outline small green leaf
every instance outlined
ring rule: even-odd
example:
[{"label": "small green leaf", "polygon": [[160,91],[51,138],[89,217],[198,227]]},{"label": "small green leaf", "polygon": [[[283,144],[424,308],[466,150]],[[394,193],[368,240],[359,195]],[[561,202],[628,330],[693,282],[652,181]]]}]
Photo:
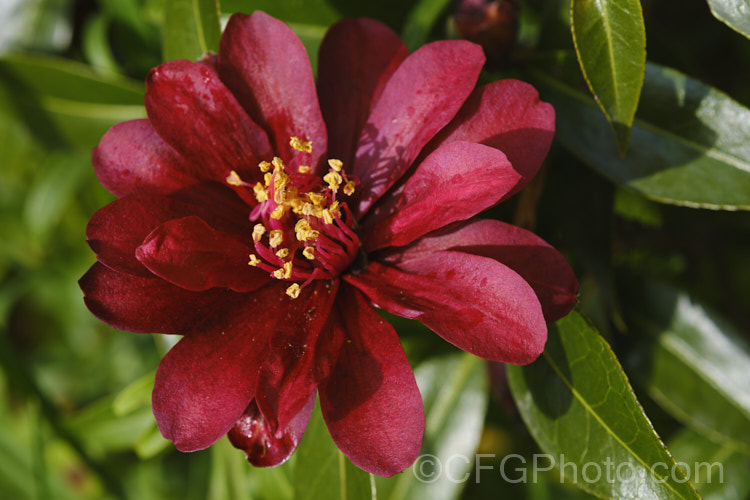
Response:
[{"label": "small green leaf", "polygon": [[183,59],[196,60],[209,51],[217,52],[221,33],[219,4],[218,0],[166,0],[164,27],[162,35],[163,49],[163,56],[165,60]]},{"label": "small green leaf", "polygon": [[715,17],[726,24],[731,28],[749,38],[750,38],[750,0],[708,0],[711,11]]},{"label": "small green leaf", "polygon": [[586,81],[598,104],[611,124],[621,156],[625,155],[628,148],[629,136],[644,79],[646,56],[646,41],[642,10],[639,0],[571,0],[571,28],[577,57]]},{"label": "small green leaf", "polygon": [[324,422],[318,400],[300,445],[295,454],[293,481],[296,500],[311,500],[358,499],[375,498],[375,490],[372,476],[352,464],[338,449],[331,438]]},{"label": "small green leaf", "polygon": [[377,478],[378,496],[380,500],[400,500],[423,499],[436,500],[457,498],[474,468],[473,458],[468,463],[462,457],[473,457],[480,440],[488,401],[487,377],[485,362],[479,358],[467,353],[437,358],[432,358],[419,365],[415,371],[415,375],[425,407],[426,425],[420,459],[410,468],[392,478]]},{"label": "small green leaf", "polygon": [[223,12],[229,14],[237,12],[242,12],[249,15],[256,10],[260,10],[272,16],[283,20],[288,23],[328,26],[339,20],[342,16],[332,4],[333,2],[326,0],[288,0],[284,1],[272,0],[255,0],[251,2],[244,0],[223,0],[220,5]]},{"label": "small green leaf", "polygon": [[632,128],[628,155],[622,159],[608,139],[609,128],[593,100],[581,91],[570,70],[570,58],[563,56],[562,63],[549,72],[533,71],[529,75],[539,89],[542,98],[550,100],[555,107],[557,119],[557,136],[563,145],[590,167],[616,183],[627,186],[656,201],[692,207],[733,210],[750,208],[750,110],[718,91],[669,68],[648,64],[639,110]]},{"label": "small green leaf", "polygon": [[420,0],[410,12],[404,24],[402,39],[410,51],[414,51],[427,41],[430,31],[441,14],[448,6],[450,0]]},{"label": "small green leaf", "polygon": [[512,393],[527,427],[545,453],[549,454],[566,479],[588,492],[602,498],[699,499],[695,489],[688,483],[681,468],[670,469],[674,462],[649,422],[635,397],[628,381],[611,349],[582,316],[574,312],[551,326],[545,351],[540,359],[525,367],[509,365],[507,370]]},{"label": "small green leaf", "polygon": [[750,352],[750,348],[737,331],[724,320],[684,294],[655,282],[650,282],[638,288],[638,292],[630,295],[630,315],[634,331],[641,334],[632,354],[628,359],[634,376],[643,381],[651,396],[671,414],[691,427],[714,439],[722,440],[729,439],[750,452]]}]

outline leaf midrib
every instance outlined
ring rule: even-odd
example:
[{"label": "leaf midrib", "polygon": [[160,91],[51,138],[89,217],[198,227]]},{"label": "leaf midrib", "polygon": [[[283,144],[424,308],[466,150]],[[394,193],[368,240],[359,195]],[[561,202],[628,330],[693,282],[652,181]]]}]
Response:
[{"label": "leaf midrib", "polygon": [[[607,433],[611,436],[633,457],[647,470],[651,472],[651,476],[660,479],[665,479],[654,474],[650,466],[623,441],[619,437],[598,415],[587,403],[577,390],[573,387],[571,382],[564,376],[561,370],[548,355],[543,355],[546,360],[573,395],[590,415],[604,428]],[[686,498],[667,481],[660,483],[665,485],[672,491],[681,498]]]}]

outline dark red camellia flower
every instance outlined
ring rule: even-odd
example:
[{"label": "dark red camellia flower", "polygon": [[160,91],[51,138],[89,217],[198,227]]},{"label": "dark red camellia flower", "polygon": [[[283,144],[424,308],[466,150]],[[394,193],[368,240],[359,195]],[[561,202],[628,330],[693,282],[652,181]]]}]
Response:
[{"label": "dark red camellia flower", "polygon": [[291,456],[305,429],[317,392],[325,421],[336,444],[358,467],[388,477],[409,466],[419,454],[424,426],[423,405],[412,371],[394,329],[379,316],[374,307],[420,321],[457,347],[487,359],[522,364],[533,361],[544,349],[547,322],[565,315],[574,303],[578,285],[567,263],[553,248],[527,231],[493,220],[464,221],[514,194],[535,174],[548,150],[554,129],[554,112],[527,83],[505,80],[474,89],[484,59],[481,48],[467,41],[437,41],[409,54],[400,39],[384,25],[368,19],[346,20],[331,28],[321,47],[317,88],[304,46],[285,24],[260,12],[232,16],[217,53],[198,62],[170,61],[154,69],[148,77],[145,103],[149,118],[115,124],[94,151],[93,164],[101,183],[118,198],[92,216],[86,235],[99,260],[80,281],[90,311],[110,325],[129,331],[176,333],[184,336],[159,364],[152,405],[161,432],[183,452],[206,448],[225,434],[256,465],[277,465]]}]

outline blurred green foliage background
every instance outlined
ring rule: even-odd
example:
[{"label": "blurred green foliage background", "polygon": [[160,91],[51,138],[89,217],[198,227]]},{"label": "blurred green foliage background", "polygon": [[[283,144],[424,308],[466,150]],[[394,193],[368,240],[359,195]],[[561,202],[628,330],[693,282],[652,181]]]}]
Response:
[{"label": "blurred green foliage background", "polygon": [[[224,441],[206,451],[186,455],[178,453],[158,434],[150,408],[150,392],[155,366],[175,339],[115,331],[98,321],[86,309],[76,282],[96,259],[85,243],[85,226],[92,213],[113,199],[95,180],[89,154],[107,128],[116,122],[146,116],[143,108],[144,78],[163,59],[165,12],[175,0],[8,0],[0,5],[0,398],[0,499],[134,498],[326,498],[327,492],[306,489],[305,476],[321,456],[336,456],[320,421],[312,422],[308,442],[289,464],[273,470],[254,470]],[[580,307],[614,348],[654,426],[678,459],[716,458],[727,464],[726,481],[700,490],[710,498],[749,498],[748,442],[740,443],[713,421],[693,422],[679,397],[658,397],[663,384],[678,384],[717,365],[674,366],[676,380],[661,382],[650,363],[659,353],[650,340],[639,340],[638,332],[670,325],[676,297],[688,296],[718,313],[720,330],[736,340],[738,352],[745,353],[750,315],[750,218],[745,211],[716,211],[657,203],[626,182],[612,181],[607,164],[593,165],[586,145],[569,138],[556,143],[538,180],[525,193],[487,215],[530,227],[566,254],[581,282]],[[426,439],[432,447],[457,434],[465,453],[527,454],[538,450],[513,405],[501,370],[493,366],[490,391],[484,363],[465,359],[419,326],[393,317],[418,375],[428,411],[436,401],[453,409]],[[677,70],[731,96],[739,106],[750,107],[750,40],[714,19],[705,1],[664,2],[643,0],[648,60]],[[223,18],[232,12],[262,9],[290,23],[316,59],[315,50],[328,25],[345,16],[374,16],[402,34],[412,49],[428,40],[454,36],[449,1],[386,0],[368,3],[339,0],[222,0]],[[520,1],[519,42],[504,63],[489,67],[484,79],[563,74],[559,51],[572,53],[568,1]],[[509,484],[498,477],[447,487],[440,497],[493,498],[588,498],[587,494],[560,484],[553,474],[532,484]],[[378,482],[379,498],[437,498],[422,485]],[[558,105],[558,137],[561,123],[580,117]],[[723,395],[729,401],[746,399],[750,386]],[[734,429],[750,437],[750,413]],[[731,369],[750,371],[742,356]],[[577,74],[580,92],[588,92]]]}]

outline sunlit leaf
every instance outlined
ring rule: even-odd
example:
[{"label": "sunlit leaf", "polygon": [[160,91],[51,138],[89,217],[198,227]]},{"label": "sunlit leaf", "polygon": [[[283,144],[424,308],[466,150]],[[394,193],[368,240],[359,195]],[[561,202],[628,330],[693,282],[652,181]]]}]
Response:
[{"label": "sunlit leaf", "polygon": [[645,30],[640,0],[571,0],[571,27],[577,55],[583,74],[596,101],[611,123],[620,153],[624,156],[627,150],[631,125],[637,108],[645,71],[646,49]]},{"label": "sunlit leaf", "polygon": [[714,16],[736,31],[750,38],[750,0],[708,0],[708,3]]},{"label": "sunlit leaf", "polygon": [[209,51],[216,52],[218,48],[221,31],[219,20],[219,0],[167,0],[165,5],[164,26],[162,35],[163,49],[163,56],[165,60],[183,59],[196,60]]},{"label": "sunlit leaf", "polygon": [[535,71],[530,75],[539,88],[542,98],[550,100],[555,107],[557,119],[556,137],[587,165],[616,183],[625,185],[654,200],[673,204],[716,209],[750,209],[750,110],[716,89],[709,87],[674,70],[648,63],[639,111],[631,129],[630,148],[626,157],[622,159],[609,139],[609,127],[592,99],[582,92],[570,71],[569,59],[563,57],[563,65],[554,67],[555,77],[546,72]]},{"label": "sunlit leaf", "polygon": [[630,296],[630,314],[633,332],[640,334],[639,341],[628,359],[634,375],[644,383],[652,397],[674,416],[702,433],[719,440],[729,439],[750,451],[750,348],[738,332],[724,320],[685,294],[651,281]]},{"label": "sunlit leaf", "polygon": [[551,326],[545,351],[540,359],[526,367],[508,366],[509,383],[520,412],[530,431],[544,452],[550,455],[568,481],[601,498],[699,499],[696,491],[686,479],[683,471],[677,467],[672,474],[670,468],[674,462],[643,412],[616,358],[608,345],[580,314],[574,312]]}]

